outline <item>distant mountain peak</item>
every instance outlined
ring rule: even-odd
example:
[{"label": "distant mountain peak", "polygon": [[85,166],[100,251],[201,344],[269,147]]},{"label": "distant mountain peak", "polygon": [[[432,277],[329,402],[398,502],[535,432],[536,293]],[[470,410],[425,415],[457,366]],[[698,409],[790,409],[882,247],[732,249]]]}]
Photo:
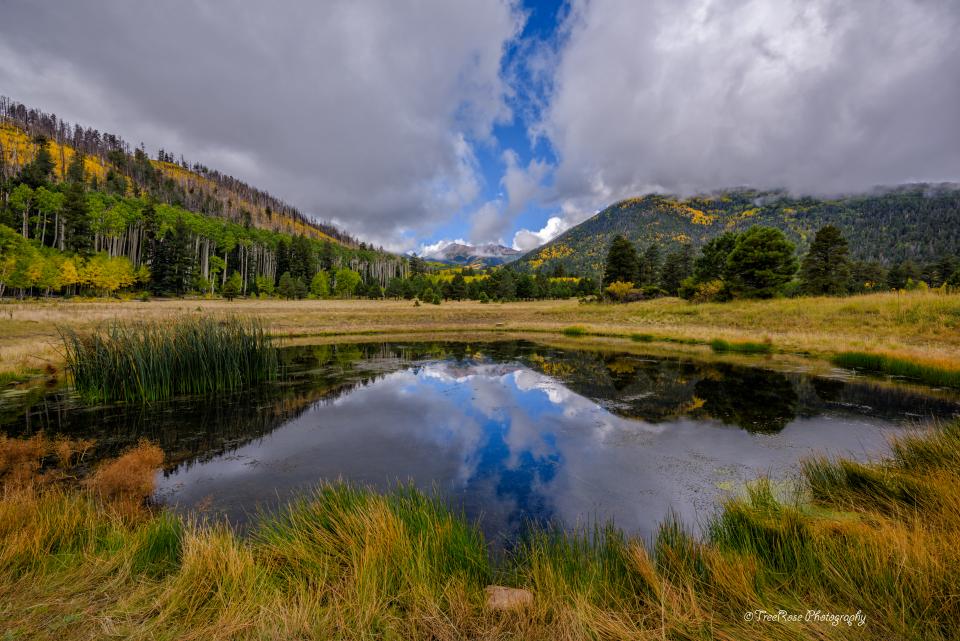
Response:
[{"label": "distant mountain peak", "polygon": [[517,259],[523,252],[495,243],[486,243],[475,245],[455,241],[427,248],[423,253],[423,257],[455,265],[470,266],[489,266],[507,263]]}]

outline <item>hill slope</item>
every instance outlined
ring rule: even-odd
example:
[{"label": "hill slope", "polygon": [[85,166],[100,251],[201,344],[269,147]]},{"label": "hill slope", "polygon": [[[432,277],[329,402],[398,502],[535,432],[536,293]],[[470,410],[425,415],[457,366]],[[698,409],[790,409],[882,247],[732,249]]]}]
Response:
[{"label": "hill slope", "polygon": [[50,114],[33,109],[0,96],[0,180],[16,173],[19,168],[33,160],[37,149],[34,139],[39,135],[48,140],[50,152],[54,160],[53,176],[61,181],[76,152],[84,153],[86,174],[103,184],[122,176],[125,195],[149,194],[160,202],[262,229],[295,236],[300,235],[317,240],[329,240],[348,247],[358,247],[363,244],[331,225],[309,218],[290,205],[264,191],[198,163],[191,164],[161,149],[155,159],[150,159],[141,148],[133,149],[120,136],[67,123]]},{"label": "hill slope", "polygon": [[727,231],[741,231],[753,225],[766,225],[781,229],[804,251],[818,228],[829,223],[838,226],[850,242],[851,252],[855,258],[874,260],[889,265],[908,259],[918,262],[931,261],[943,256],[960,254],[960,188],[954,185],[909,185],[872,194],[834,199],[789,196],[783,193],[742,190],[685,199],[659,195],[649,195],[618,202],[523,257],[517,263],[520,268],[553,270],[560,266],[568,273],[597,276],[601,273],[609,244],[616,234],[623,234],[642,247],[656,242],[667,247],[687,241],[697,248],[708,240]]}]

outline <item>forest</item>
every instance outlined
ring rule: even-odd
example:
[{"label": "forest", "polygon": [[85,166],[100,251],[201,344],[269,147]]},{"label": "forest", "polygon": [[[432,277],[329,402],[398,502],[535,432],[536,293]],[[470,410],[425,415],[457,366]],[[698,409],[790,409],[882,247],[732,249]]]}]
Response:
[{"label": "forest", "polygon": [[154,161],[141,147],[133,150],[121,138],[68,124],[56,118],[0,97],[0,296],[13,292],[18,296],[86,293],[103,296],[123,291],[160,295],[221,294],[226,296],[268,294],[288,281],[306,286],[321,270],[343,275],[344,284],[385,286],[390,278],[407,275],[407,259],[368,246],[331,226],[313,221],[270,195],[237,180],[182,159],[177,165],[170,153],[161,149]]},{"label": "forest", "polygon": [[615,236],[608,249],[603,276],[604,294],[615,300],[626,301],[667,296],[678,296],[697,302],[727,301],[736,298],[768,298],[803,295],[840,295],[895,290],[912,290],[934,288],[960,289],[960,259],[953,254],[919,265],[908,259],[888,269],[880,261],[854,260],[850,254],[850,243],[838,227],[829,224],[818,230],[801,260],[797,246],[778,228],[755,225],[741,233],[727,232],[708,241],[697,252],[686,242],[663,254],[659,242],[638,248],[622,233]]},{"label": "forest", "polygon": [[960,254],[960,187],[949,184],[915,184],[875,190],[867,194],[829,198],[793,195],[783,191],[732,190],[687,198],[653,194],[617,202],[521,258],[516,265],[521,270],[546,269],[550,274],[557,270],[600,278],[604,268],[606,251],[615,236],[621,234],[639,246],[657,245],[663,254],[688,245],[697,251],[710,240],[727,232],[740,233],[755,225],[778,228],[804,254],[818,229],[827,225],[837,227],[848,240],[851,259],[879,265],[887,270],[901,268],[909,272]]}]

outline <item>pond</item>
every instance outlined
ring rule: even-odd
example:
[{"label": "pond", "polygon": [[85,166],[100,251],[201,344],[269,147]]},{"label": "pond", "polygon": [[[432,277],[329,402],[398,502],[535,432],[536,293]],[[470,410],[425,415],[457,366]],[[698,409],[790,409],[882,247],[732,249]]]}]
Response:
[{"label": "pond", "polygon": [[558,349],[521,341],[490,343],[328,345],[285,348],[283,381],[242,394],[211,399],[185,399],[146,407],[112,406],[83,407],[68,391],[33,389],[0,397],[0,420],[8,434],[28,434],[39,430],[97,439],[97,456],[113,455],[144,437],[161,444],[169,463],[158,480],[158,499],[180,511],[219,515],[242,527],[259,510],[271,510],[321,482],[340,479],[386,490],[403,481],[437,493],[480,525],[494,546],[509,545],[528,523],[556,523],[569,528],[610,520],[630,533],[648,537],[669,513],[697,532],[725,497],[762,474],[783,482],[796,477],[801,459],[817,454],[865,459],[881,457],[889,451],[888,439],[910,427],[960,414],[960,397],[842,374],[826,377],[763,368],[763,357],[752,366],[673,357]]}]

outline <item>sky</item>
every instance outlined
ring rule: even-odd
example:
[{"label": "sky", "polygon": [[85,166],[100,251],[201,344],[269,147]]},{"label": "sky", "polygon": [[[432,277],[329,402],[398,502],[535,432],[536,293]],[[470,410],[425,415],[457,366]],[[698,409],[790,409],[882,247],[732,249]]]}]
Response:
[{"label": "sky", "polygon": [[65,119],[119,135],[154,154],[160,147],[235,176],[389,251],[430,252],[453,240],[533,249],[619,199],[656,191],[686,195],[742,186],[814,195],[862,192],[883,184],[960,181],[960,1],[940,0],[280,0],[268,3],[236,0],[170,0],[145,4],[124,0],[0,0],[0,93]]}]

